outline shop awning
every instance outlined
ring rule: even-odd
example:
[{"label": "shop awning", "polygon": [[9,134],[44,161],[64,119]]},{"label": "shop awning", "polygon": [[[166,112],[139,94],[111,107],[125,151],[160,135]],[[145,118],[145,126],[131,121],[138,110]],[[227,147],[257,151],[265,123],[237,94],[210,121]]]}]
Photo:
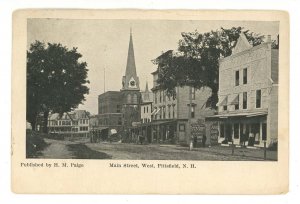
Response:
[{"label": "shop awning", "polygon": [[230,105],[238,105],[239,103],[239,96],[238,93],[230,103]]},{"label": "shop awning", "polygon": [[222,100],[222,102],[217,104],[217,106],[226,106],[228,102],[228,96],[224,96],[226,97]]},{"label": "shop awning", "polygon": [[152,115],[156,115],[160,110],[160,108],[156,109],[150,114]]},{"label": "shop awning", "polygon": [[222,119],[234,117],[249,117],[262,116],[267,115],[267,111],[262,111],[260,112],[252,112],[236,113],[221,114],[210,116],[205,117],[208,119],[218,118]]},{"label": "shop awning", "polygon": [[159,125],[163,124],[172,123],[176,122],[178,120],[173,119],[171,120],[163,120],[153,121],[152,120],[151,125]]},{"label": "shop awning", "polygon": [[108,129],[108,127],[92,127],[91,130],[101,130]]}]

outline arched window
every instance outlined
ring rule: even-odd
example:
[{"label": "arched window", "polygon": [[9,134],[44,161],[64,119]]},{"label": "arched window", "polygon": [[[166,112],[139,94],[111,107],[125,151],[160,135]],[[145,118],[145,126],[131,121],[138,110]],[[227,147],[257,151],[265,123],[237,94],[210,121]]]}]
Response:
[{"label": "arched window", "polygon": [[137,94],[134,94],[133,97],[133,103],[136,104],[138,103]]},{"label": "arched window", "polygon": [[130,103],[128,104],[132,103],[132,99],[131,94],[128,94],[127,97],[127,103]]}]

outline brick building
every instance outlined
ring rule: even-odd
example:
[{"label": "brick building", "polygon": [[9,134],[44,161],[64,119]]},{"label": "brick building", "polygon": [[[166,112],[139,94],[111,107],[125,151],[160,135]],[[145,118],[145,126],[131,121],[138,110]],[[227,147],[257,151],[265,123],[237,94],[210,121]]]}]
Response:
[{"label": "brick building", "polygon": [[205,118],[208,120],[217,122],[218,126],[218,143],[234,142],[236,144],[244,143],[249,146],[263,146],[265,140],[268,146],[272,143],[277,142],[278,132],[278,49],[272,49],[270,36],[268,36],[268,41],[257,46],[252,47],[247,40],[243,32],[239,38],[231,56],[224,58],[219,61],[219,93],[218,114],[214,116]]},{"label": "brick building", "polygon": [[141,96],[139,83],[139,79],[136,72],[132,35],[130,32],[130,36],[128,52],[126,68],[125,74],[122,79],[122,87],[120,91],[109,91],[102,94],[98,96],[98,113],[97,117],[99,121],[98,125],[100,129],[108,129],[109,133],[113,131],[118,133],[123,132],[123,137],[127,137],[127,135],[132,133],[133,129],[133,124],[140,122],[140,110]]},{"label": "brick building", "polygon": [[98,115],[96,116],[98,120],[97,127],[94,128],[103,129],[108,129],[110,130],[114,129],[118,132],[122,130],[122,109],[121,96],[120,92],[116,91],[108,91],[98,96]]}]

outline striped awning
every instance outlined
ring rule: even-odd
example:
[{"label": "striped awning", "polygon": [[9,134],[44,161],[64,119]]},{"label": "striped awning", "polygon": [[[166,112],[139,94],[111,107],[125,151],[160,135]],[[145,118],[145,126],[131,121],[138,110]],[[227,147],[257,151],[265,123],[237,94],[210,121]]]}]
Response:
[{"label": "striped awning", "polygon": [[226,106],[228,103],[228,96],[225,96],[221,103],[218,103],[217,106]]},{"label": "striped awning", "polygon": [[239,103],[239,96],[238,93],[230,103],[230,105],[238,105]]}]

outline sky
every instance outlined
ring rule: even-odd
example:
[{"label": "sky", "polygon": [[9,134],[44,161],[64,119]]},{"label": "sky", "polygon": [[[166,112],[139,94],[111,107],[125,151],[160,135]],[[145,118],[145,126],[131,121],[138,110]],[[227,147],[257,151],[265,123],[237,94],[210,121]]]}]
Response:
[{"label": "sky", "polygon": [[265,35],[271,35],[274,40],[279,32],[279,22],[251,21],[201,21],[183,20],[179,21],[171,20],[108,20],[88,19],[84,20],[78,19],[44,19],[28,19],[27,24],[27,50],[35,40],[53,43],[60,43],[68,48],[77,47],[79,52],[83,55],[81,60],[87,62],[89,71],[88,74],[90,93],[86,96],[86,100],[77,108],[89,111],[93,114],[97,114],[98,108],[98,96],[104,92],[104,68],[105,70],[105,91],[117,91],[121,89],[122,83],[122,77],[125,73],[130,32],[130,28],[132,28],[134,50],[137,72],[140,82],[140,89],[144,91],[147,80],[151,89],[153,83],[151,73],[157,69],[151,61],[157,57],[163,52],[171,49],[175,50],[178,46],[178,42],[181,38],[181,32],[192,32],[196,30],[201,33],[222,28],[220,27],[228,28],[240,26],[253,32]]}]

